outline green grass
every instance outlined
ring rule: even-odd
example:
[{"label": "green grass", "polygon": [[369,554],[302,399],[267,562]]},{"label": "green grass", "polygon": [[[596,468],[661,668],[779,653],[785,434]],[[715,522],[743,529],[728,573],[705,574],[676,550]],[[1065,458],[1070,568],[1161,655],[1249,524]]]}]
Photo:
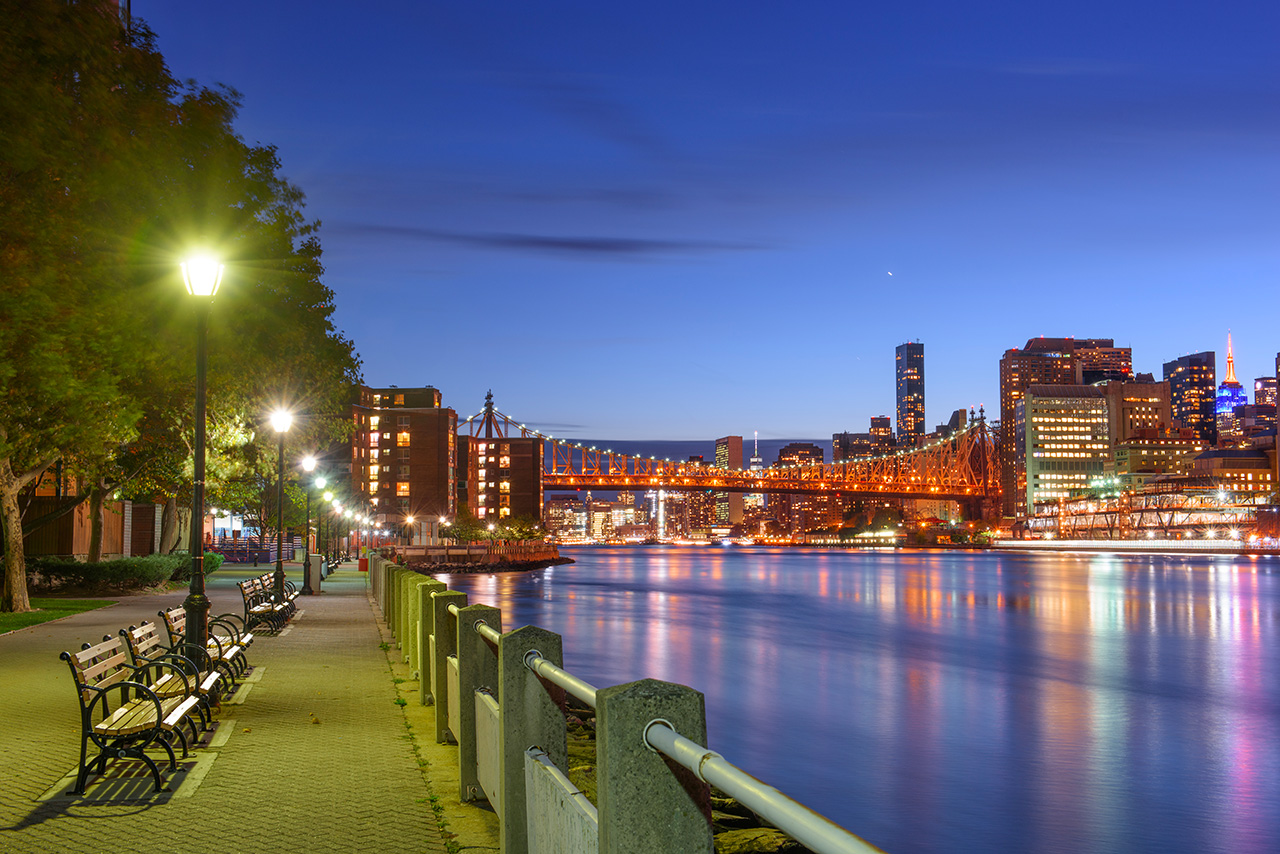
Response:
[{"label": "green grass", "polygon": [[114,600],[63,599],[58,598],[31,598],[31,604],[35,611],[22,613],[0,612],[0,634],[35,625],[114,604]]}]

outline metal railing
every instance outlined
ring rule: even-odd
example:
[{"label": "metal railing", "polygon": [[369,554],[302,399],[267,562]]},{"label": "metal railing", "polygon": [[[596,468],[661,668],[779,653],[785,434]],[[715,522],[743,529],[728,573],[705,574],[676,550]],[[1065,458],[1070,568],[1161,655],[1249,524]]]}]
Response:
[{"label": "metal railing", "polygon": [[[435,702],[437,741],[458,743],[461,800],[488,799],[500,816],[503,852],[623,852],[627,851],[712,852],[709,791],[714,786],[818,854],[862,854],[881,850],[754,777],[703,745],[706,728],[701,694],[684,686],[649,679],[600,689],[562,668],[560,635],[530,625],[504,633],[499,609],[467,603],[466,594],[449,590],[443,583],[373,558],[370,576],[376,598],[408,661],[421,677],[420,702]],[[564,694],[596,711],[596,807],[569,780]],[[692,773],[692,779],[676,774],[663,757]]]}]

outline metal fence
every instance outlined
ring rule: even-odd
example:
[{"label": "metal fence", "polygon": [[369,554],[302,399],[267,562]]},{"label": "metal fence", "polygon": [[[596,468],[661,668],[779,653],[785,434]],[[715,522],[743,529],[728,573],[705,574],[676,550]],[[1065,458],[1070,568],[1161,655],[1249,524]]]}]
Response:
[{"label": "metal fence", "polygon": [[[686,686],[649,679],[598,689],[564,669],[561,636],[533,625],[503,632],[501,610],[468,602],[466,594],[448,590],[445,584],[376,557],[369,558],[372,590],[406,660],[419,677],[421,703],[434,702],[437,741],[458,743],[461,800],[488,800],[500,816],[502,849],[507,854],[530,852],[711,852],[710,785],[718,788],[818,854],[877,851],[881,850],[753,777],[707,747],[703,695]],[[596,711],[597,804],[593,805],[568,779],[567,728],[564,707],[566,694]]]}]

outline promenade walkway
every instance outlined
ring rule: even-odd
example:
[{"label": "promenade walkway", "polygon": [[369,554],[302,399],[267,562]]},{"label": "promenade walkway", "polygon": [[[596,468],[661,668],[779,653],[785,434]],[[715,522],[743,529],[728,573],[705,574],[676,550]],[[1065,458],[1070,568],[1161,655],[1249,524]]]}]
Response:
[{"label": "promenade walkway", "polygon": [[[224,705],[211,745],[195,751],[169,783],[172,791],[155,793],[146,773],[91,785],[85,797],[70,796],[79,750],[79,708],[68,669],[57,654],[155,616],[160,609],[181,604],[186,591],[123,598],[118,605],[0,636],[0,850],[6,853],[99,851],[164,852],[208,850],[294,852],[442,852],[447,850],[430,801],[433,792],[419,767],[406,727],[363,574],[342,569],[323,581],[324,594],[299,598],[300,612],[281,636],[261,636],[248,653],[255,670],[241,699]],[[215,613],[243,610],[236,581],[267,570],[228,565],[211,577],[208,591]],[[294,566],[289,574],[300,584],[300,574]]]}]

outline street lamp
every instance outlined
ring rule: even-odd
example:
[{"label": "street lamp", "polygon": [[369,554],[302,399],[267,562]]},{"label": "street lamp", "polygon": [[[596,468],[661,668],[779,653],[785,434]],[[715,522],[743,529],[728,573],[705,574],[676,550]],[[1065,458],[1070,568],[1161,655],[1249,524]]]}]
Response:
[{"label": "street lamp", "polygon": [[279,434],[278,457],[278,488],[277,492],[278,504],[277,558],[273,581],[274,590],[278,602],[283,602],[285,597],[284,589],[283,546],[284,529],[283,508],[284,452],[285,434],[292,424],[292,415],[289,411],[281,409],[273,412],[270,419],[273,428]]},{"label": "street lamp", "polygon": [[[327,520],[327,514],[321,514],[319,525],[324,557],[332,569],[332,561],[329,548],[329,538],[332,526]],[[322,495],[323,502],[330,505],[334,497],[332,491],[325,491]],[[316,482],[318,488],[324,489],[325,484],[325,478],[319,478]]]},{"label": "street lamp", "polygon": [[220,285],[224,268],[217,260],[209,256],[195,256],[181,264],[184,282],[189,294],[195,298],[197,325],[196,345],[197,365],[195,396],[195,432],[193,448],[193,496],[190,546],[192,569],[188,596],[184,602],[187,624],[187,643],[203,652],[207,646],[209,601],[205,593],[205,578],[203,566],[203,536],[205,460],[207,346],[207,324],[211,303]]},{"label": "street lamp", "polygon": [[[306,499],[306,525],[304,535],[304,576],[303,585],[300,591],[300,595],[313,595],[314,592],[311,587],[311,574],[310,543],[311,526],[310,511],[311,483],[307,483],[305,487]],[[308,455],[302,461],[302,468],[309,473],[315,470],[316,464],[315,456]]]},{"label": "street lamp", "polygon": [[405,545],[413,545],[414,535],[414,531],[415,517],[411,515],[407,515],[405,520],[408,527],[407,536],[408,541]]}]

